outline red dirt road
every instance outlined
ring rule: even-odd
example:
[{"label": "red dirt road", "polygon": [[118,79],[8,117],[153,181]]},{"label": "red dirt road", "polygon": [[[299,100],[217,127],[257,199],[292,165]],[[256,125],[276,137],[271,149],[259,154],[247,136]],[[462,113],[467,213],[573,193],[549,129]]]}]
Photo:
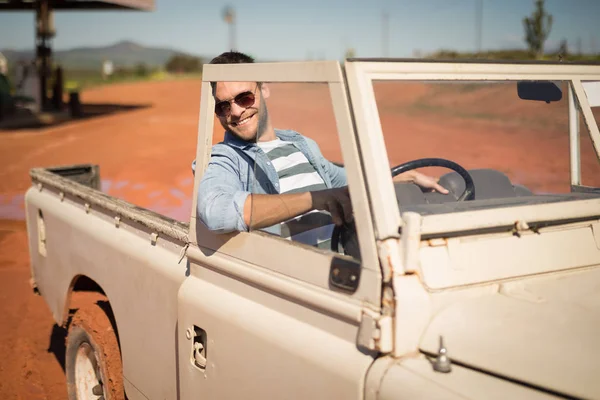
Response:
[{"label": "red dirt road", "polygon": [[[184,221],[189,217],[193,185],[191,163],[195,156],[200,90],[199,80],[176,81],[117,85],[91,90],[82,94],[83,102],[150,106],[38,130],[0,131],[0,353],[4,356],[0,366],[0,399],[62,399],[66,397],[65,379],[62,366],[63,332],[57,328],[43,299],[33,295],[28,282],[30,276],[27,239],[23,217],[23,195],[30,185],[28,172],[31,167],[84,163],[99,163],[104,192]],[[491,167],[504,171],[515,181],[539,192],[568,192],[569,176],[568,140],[565,100],[562,105],[529,104],[513,106],[514,92],[504,90],[431,88],[413,84],[376,86],[376,92],[391,165],[421,157],[444,157],[455,161],[467,168]],[[276,127],[295,129],[317,140],[325,156],[341,162],[333,117],[326,87],[287,85],[272,88],[268,109]],[[600,169],[589,139],[582,134],[584,183],[600,186]],[[215,140],[221,140],[221,129],[217,125]],[[462,89],[468,91],[467,95],[458,96]]]},{"label": "red dirt road", "polygon": [[22,203],[24,193],[30,185],[28,170],[33,167],[81,163],[96,163],[100,165],[104,188],[109,193],[128,200],[147,206],[152,203],[155,210],[178,216],[177,211],[185,202],[179,197],[191,196],[192,185],[190,165],[195,153],[200,87],[200,82],[196,80],[176,81],[100,88],[83,94],[82,101],[91,103],[146,104],[153,103],[151,107],[79,121],[41,130],[0,131],[0,354],[4,355],[0,368],[0,400],[66,399],[66,386],[63,368],[64,333],[55,326],[48,308],[42,298],[34,295],[29,285],[29,258]]}]

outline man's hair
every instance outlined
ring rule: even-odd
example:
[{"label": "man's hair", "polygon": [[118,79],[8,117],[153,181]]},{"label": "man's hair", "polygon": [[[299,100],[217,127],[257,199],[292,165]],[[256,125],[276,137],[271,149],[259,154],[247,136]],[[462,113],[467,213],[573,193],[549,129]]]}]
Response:
[{"label": "man's hair", "polygon": [[[240,52],[234,51],[229,51],[221,54],[215,57],[211,60],[209,64],[226,64],[249,63],[254,63],[254,58],[250,56]],[[212,91],[215,92],[216,88],[216,82],[211,82]]]},{"label": "man's hair", "polygon": [[225,64],[246,63],[254,63],[254,58],[243,53],[235,51],[228,51],[230,52],[225,52],[214,58],[210,61],[210,64]]}]

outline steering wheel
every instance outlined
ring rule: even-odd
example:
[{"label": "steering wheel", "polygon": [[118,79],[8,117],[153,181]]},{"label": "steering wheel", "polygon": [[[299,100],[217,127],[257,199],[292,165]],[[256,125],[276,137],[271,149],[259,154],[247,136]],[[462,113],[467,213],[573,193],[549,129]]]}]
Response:
[{"label": "steering wheel", "polygon": [[[465,183],[465,189],[461,195],[457,198],[457,201],[466,201],[473,200],[475,196],[475,188],[473,180],[467,170],[458,164],[452,161],[440,158],[424,158],[407,162],[394,167],[391,170],[392,178],[402,173],[412,170],[425,167],[443,167],[451,169],[459,174],[463,179]],[[356,249],[348,249],[344,246],[346,254],[352,255],[360,259],[354,223],[338,226],[336,225],[333,230],[331,240],[331,251],[338,252],[340,237],[344,243],[351,241]]]},{"label": "steering wheel", "polygon": [[454,162],[449,160],[438,158],[425,158],[407,162],[399,165],[391,169],[392,177],[394,177],[402,173],[412,170],[425,167],[443,167],[454,170],[456,172],[462,177],[465,182],[465,189],[462,194],[458,197],[457,201],[473,200],[475,195],[475,189],[473,179],[466,169]]}]

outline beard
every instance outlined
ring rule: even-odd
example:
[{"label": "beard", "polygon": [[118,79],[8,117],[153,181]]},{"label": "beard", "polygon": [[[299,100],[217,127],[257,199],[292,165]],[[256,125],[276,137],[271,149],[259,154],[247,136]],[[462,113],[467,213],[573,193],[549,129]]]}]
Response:
[{"label": "beard", "polygon": [[[261,92],[260,97],[261,101],[261,105],[258,109],[256,114],[257,116],[257,121],[256,132],[242,136],[240,132],[236,132],[236,129],[231,129],[230,124],[225,123],[224,124],[222,120],[221,123],[224,129],[232,134],[237,138],[242,141],[249,143],[255,143],[259,141],[262,136],[266,133],[269,128],[269,116],[266,104],[263,97]],[[255,116],[253,115],[251,118]]]},{"label": "beard", "polygon": [[258,113],[258,120],[257,133],[254,138],[257,142],[263,136],[268,128],[269,124],[269,118],[268,113],[267,106],[263,99],[261,93],[261,103],[262,107],[259,108]]}]

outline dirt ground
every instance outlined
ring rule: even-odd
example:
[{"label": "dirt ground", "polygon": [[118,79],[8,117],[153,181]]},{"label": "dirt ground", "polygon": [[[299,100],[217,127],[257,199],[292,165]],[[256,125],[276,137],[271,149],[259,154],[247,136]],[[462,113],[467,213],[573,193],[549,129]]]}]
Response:
[{"label": "dirt ground", "polygon": [[152,204],[155,210],[178,216],[171,205],[175,203],[180,208],[182,193],[191,196],[191,165],[195,152],[200,91],[200,83],[197,79],[180,81],[125,85],[101,88],[82,94],[82,100],[88,103],[138,105],[148,106],[37,130],[0,130],[0,354],[4,355],[0,367],[0,400],[17,399],[66,399],[66,388],[64,370],[64,332],[55,325],[48,308],[42,298],[34,295],[29,284],[30,279],[28,248],[23,209],[23,196],[30,184],[28,170],[33,167],[83,163],[100,164],[103,189],[109,193],[146,206]]},{"label": "dirt ground", "polygon": [[[193,182],[191,163],[195,156],[200,90],[200,80],[180,80],[169,82],[125,84],[93,89],[82,94],[82,102],[126,107],[107,107],[116,112],[41,129],[0,130],[0,353],[4,356],[0,366],[0,398],[4,400],[17,399],[64,399],[66,395],[64,368],[64,332],[56,326],[43,299],[34,295],[28,283],[30,277],[27,239],[23,208],[23,196],[30,184],[28,172],[32,167],[84,163],[99,163],[103,190],[108,193],[183,221],[189,217]],[[508,174],[515,182],[523,184],[538,192],[565,192],[569,190],[569,163],[566,100],[559,105],[529,104],[515,106],[513,89],[487,89],[464,87],[434,87],[389,84],[375,87],[390,163],[394,164],[421,157],[444,157],[455,161],[467,168],[497,168]],[[317,140],[325,156],[335,161],[341,161],[333,117],[326,87],[284,85],[273,88],[268,106],[276,127],[295,129]],[[600,169],[588,136],[581,135],[583,183],[600,185]],[[215,142],[222,137],[221,128],[216,126]]]}]

